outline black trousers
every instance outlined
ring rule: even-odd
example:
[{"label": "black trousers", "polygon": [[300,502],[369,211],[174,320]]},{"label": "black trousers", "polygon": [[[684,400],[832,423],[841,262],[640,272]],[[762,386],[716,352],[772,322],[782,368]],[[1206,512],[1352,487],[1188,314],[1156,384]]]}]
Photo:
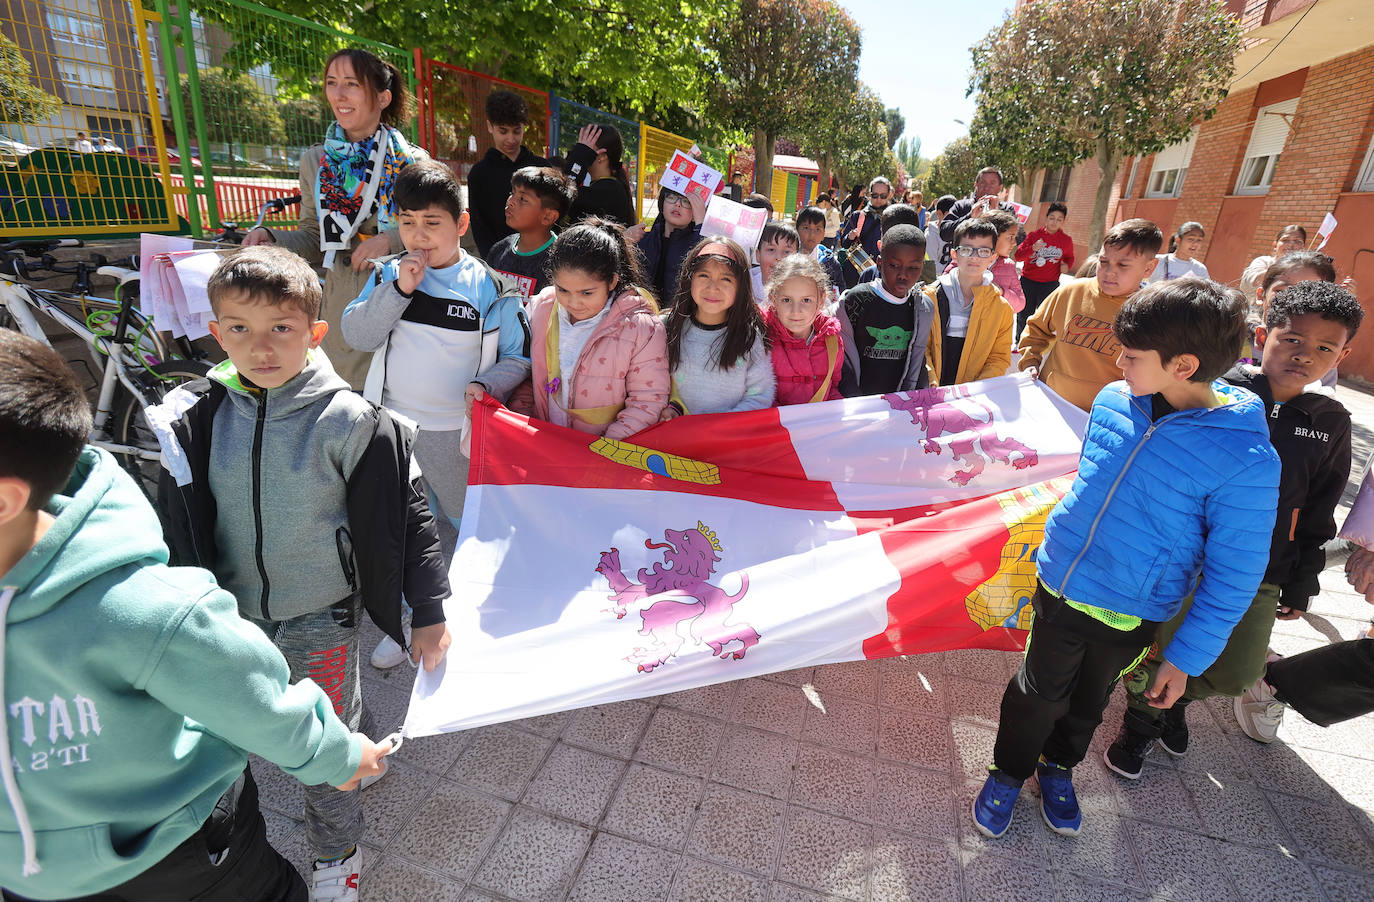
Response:
[{"label": "black trousers", "polygon": [[1321,726],[1327,726],[1374,711],[1374,639],[1362,638],[1325,646],[1272,662],[1267,666],[1266,679],[1280,700],[1291,706],[1309,720]]},{"label": "black trousers", "polygon": [[1033,774],[1041,755],[1049,762],[1071,769],[1083,760],[1115,684],[1123,672],[1135,664],[1152,643],[1157,623],[1146,621],[1132,631],[1117,630],[1073,608],[1038,585],[1032,603],[1035,615],[1022,665],[1010,681],[1002,699],[998,733],[994,748],[994,765],[1008,777],[1024,780]]},{"label": "black trousers", "polygon": [[1045,299],[1060,286],[1058,282],[1040,282],[1028,279],[1023,276],[1020,280],[1025,298],[1025,304],[1022,310],[1016,314],[1016,331],[1018,338],[1023,331],[1028,318],[1034,314]]},{"label": "black trousers", "polygon": [[[203,827],[147,871],[114,888],[67,902],[261,902],[307,902],[308,892],[300,874],[267,841],[264,821],[259,808],[258,792],[250,770],[246,769],[237,782],[228,789]],[[28,902],[27,898],[6,891],[0,892],[6,902]],[[63,862],[44,862],[45,867],[63,867]]]}]

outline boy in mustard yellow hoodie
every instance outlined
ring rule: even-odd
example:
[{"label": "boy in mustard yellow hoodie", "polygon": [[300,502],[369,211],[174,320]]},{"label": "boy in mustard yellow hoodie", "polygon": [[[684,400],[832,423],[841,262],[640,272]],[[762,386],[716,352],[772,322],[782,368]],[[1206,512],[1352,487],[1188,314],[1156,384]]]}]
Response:
[{"label": "boy in mustard yellow hoodie", "polygon": [[1097,394],[1106,385],[1121,378],[1121,369],[1115,362],[1121,348],[1112,331],[1112,324],[1125,301],[1139,289],[1156,265],[1156,255],[1163,243],[1163,234],[1155,224],[1143,219],[1128,219],[1113,227],[1103,239],[1096,278],[1076,280],[1053,291],[1027,323],[1019,345],[1021,370],[1039,366],[1040,377],[1054,392],[1087,412]]},{"label": "boy in mustard yellow hoodie", "polygon": [[936,308],[936,320],[930,331],[926,359],[931,385],[953,385],[1004,375],[1009,367],[1015,316],[1011,306],[985,275],[994,261],[999,228],[989,219],[967,219],[956,227],[952,255],[957,269],[943,275],[924,291]]}]

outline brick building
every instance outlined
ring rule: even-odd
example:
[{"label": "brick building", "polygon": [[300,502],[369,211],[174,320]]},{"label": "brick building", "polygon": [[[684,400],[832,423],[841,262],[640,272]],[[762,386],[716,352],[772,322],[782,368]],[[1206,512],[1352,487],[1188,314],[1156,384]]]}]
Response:
[{"label": "brick building", "polygon": [[[1291,222],[1303,225],[1313,239],[1326,213],[1333,213],[1340,224],[1323,251],[1333,256],[1339,276],[1354,275],[1365,310],[1374,311],[1374,2],[1360,0],[1228,0],[1246,31],[1230,91],[1211,119],[1198,124],[1189,138],[1154,155],[1125,160],[1118,174],[1107,222],[1140,216],[1158,223],[1167,234],[1184,221],[1198,220],[1208,232],[1201,256],[1215,279],[1235,284],[1250,259],[1270,252],[1277,231]],[[1092,161],[1039,174],[1027,196],[1035,208],[1030,227],[1040,225],[1051,200],[1063,200],[1070,209],[1065,231],[1085,239],[1101,170]],[[1353,353],[1341,367],[1342,374],[1374,382],[1374,317],[1356,339]]]}]

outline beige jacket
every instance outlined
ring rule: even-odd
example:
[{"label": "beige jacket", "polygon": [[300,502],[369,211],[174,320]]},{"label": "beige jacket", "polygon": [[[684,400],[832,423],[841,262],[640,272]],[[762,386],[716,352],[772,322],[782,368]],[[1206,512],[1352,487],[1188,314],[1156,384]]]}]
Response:
[{"label": "beige jacket", "polygon": [[[351,250],[367,237],[377,233],[377,220],[375,215],[364,221],[350,245],[350,251],[336,254],[334,265],[325,275],[321,318],[330,325],[322,345],[335,371],[357,391],[361,392],[372,354],[351,348],[343,339],[340,322],[343,309],[362,292],[374,270],[369,266],[358,272],[353,272]],[[299,176],[302,199],[300,220],[295,230],[269,230],[277,244],[299,255],[316,267],[321,266],[324,256],[321,250],[315,191],[316,178],[323,152],[323,143],[305,150],[300,162]],[[391,254],[404,250],[398,231],[389,232]],[[411,145],[417,160],[429,158],[423,150]]]}]

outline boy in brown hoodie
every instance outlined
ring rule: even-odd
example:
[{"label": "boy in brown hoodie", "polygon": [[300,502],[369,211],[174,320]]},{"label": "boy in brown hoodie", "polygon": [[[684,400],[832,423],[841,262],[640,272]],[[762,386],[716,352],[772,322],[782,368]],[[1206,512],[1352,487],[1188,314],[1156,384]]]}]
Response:
[{"label": "boy in brown hoodie", "polygon": [[1121,347],[1110,328],[1123,303],[1136,291],[1155,268],[1157,254],[1164,241],[1161,230],[1152,222],[1142,219],[1128,219],[1113,227],[1103,239],[1096,278],[1076,280],[1053,291],[1027,323],[1019,345],[1021,370],[1039,366],[1040,378],[1057,394],[1084,410],[1089,410],[1098,392],[1107,384],[1121,378],[1121,368],[1115,363]]}]

